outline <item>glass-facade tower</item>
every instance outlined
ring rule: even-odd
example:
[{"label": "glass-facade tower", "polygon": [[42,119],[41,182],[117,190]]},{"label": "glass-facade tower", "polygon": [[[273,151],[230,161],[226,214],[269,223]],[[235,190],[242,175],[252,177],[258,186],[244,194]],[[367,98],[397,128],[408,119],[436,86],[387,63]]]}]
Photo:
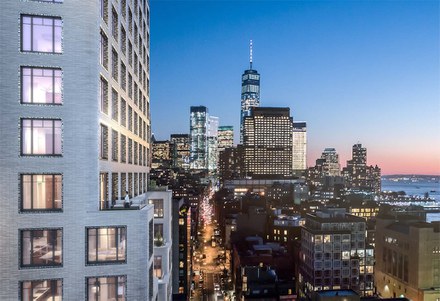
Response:
[{"label": "glass-facade tower", "polygon": [[240,143],[243,143],[243,136],[244,118],[251,115],[251,107],[260,107],[260,75],[257,71],[252,68],[252,42],[251,40],[250,49],[250,65],[248,70],[245,70],[242,76],[241,102],[240,132]]},{"label": "glass-facade tower", "polygon": [[208,109],[203,106],[191,106],[190,111],[190,168],[195,169],[207,169],[207,133],[208,113]]}]

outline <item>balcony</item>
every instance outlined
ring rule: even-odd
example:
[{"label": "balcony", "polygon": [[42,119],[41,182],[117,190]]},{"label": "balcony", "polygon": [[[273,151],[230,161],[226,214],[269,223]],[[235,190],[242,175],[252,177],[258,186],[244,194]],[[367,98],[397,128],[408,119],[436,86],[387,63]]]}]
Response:
[{"label": "balcony", "polygon": [[100,209],[101,211],[114,210],[140,210],[149,205],[148,202],[146,193],[145,193],[129,199],[130,203],[129,205],[125,204],[123,199],[121,200],[116,200],[115,204],[111,205],[110,207],[108,206],[104,206],[104,203],[101,203],[101,207]]}]

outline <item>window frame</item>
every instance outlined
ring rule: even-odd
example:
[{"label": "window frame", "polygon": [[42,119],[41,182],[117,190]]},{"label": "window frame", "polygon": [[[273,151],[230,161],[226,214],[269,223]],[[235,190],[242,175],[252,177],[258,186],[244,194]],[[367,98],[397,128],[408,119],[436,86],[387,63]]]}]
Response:
[{"label": "window frame", "polygon": [[[20,156],[32,157],[36,157],[40,156],[45,157],[63,157],[63,124],[62,119],[58,118],[20,118]],[[52,121],[52,153],[46,154],[34,154],[34,149],[33,151],[34,146],[33,144],[34,140],[34,136],[33,129],[34,129],[33,122],[34,120],[48,121]],[[23,122],[27,120],[31,121],[31,153],[23,153],[23,147],[24,133]],[[55,121],[60,121],[60,129],[61,131],[60,136],[60,153],[55,153]]]},{"label": "window frame", "polygon": [[[63,212],[63,174],[61,173],[22,173],[19,175],[20,187],[20,212],[32,213],[45,212]],[[53,208],[44,209],[40,208],[36,209],[26,209],[23,207],[24,203],[24,184],[23,177],[25,176],[31,176],[30,193],[31,203],[31,207],[33,207],[34,200],[33,199],[34,192],[33,177],[36,176],[52,176],[52,196],[53,194],[52,202]],[[54,191],[55,191],[56,184],[55,177],[60,175],[61,205],[60,209],[55,207],[55,195]]]},{"label": "window frame", "polygon": [[[33,14],[21,14],[20,17],[20,52],[25,53],[35,53],[58,54],[63,54],[64,50],[63,43],[63,18],[60,16],[33,15]],[[33,35],[34,29],[33,18],[52,19],[52,51],[43,51],[33,50]],[[23,50],[24,41],[23,18],[26,17],[31,18],[30,37],[31,37],[30,46],[31,50]],[[60,52],[56,52],[55,49],[55,20],[61,20],[61,33],[60,48],[61,48]]]},{"label": "window frame", "polygon": [[100,284],[99,279],[102,278],[108,278],[106,279],[112,278],[116,279],[115,286],[115,295],[118,301],[119,299],[118,290],[120,282],[119,283],[119,278],[124,278],[124,282],[120,283],[123,284],[124,288],[124,297],[123,295],[124,300],[127,300],[127,275],[104,275],[100,276],[96,276],[86,277],[85,282],[86,288],[85,286],[86,301],[92,301],[99,300],[102,301],[100,297],[98,300],[99,293],[100,290],[96,290],[95,296],[91,297],[90,299],[89,292],[89,284],[90,280],[96,279],[94,283],[100,287]]},{"label": "window frame", "polygon": [[[60,288],[60,295],[62,300],[63,294],[63,279],[61,278],[56,278],[52,279],[45,279],[25,280],[19,281],[19,289],[20,287],[19,296],[19,300],[23,301],[27,301],[24,298],[24,284],[29,282],[30,284],[30,296],[34,301],[36,298],[33,293],[34,282],[38,282],[49,281],[51,282],[50,287],[48,288],[53,294],[54,287],[59,288]],[[52,299],[54,299],[52,298],[57,296],[55,295],[51,295]],[[45,294],[46,292],[42,293]]]},{"label": "window frame", "polygon": [[[123,264],[127,263],[127,253],[128,245],[127,226],[114,225],[116,226],[94,226],[86,227],[85,236],[86,241],[85,256],[86,265],[92,265]],[[125,229],[125,242],[124,259],[108,260],[98,260],[98,242],[99,236],[97,231],[101,229],[116,229],[114,236],[116,248],[116,258],[120,257],[119,256],[118,249],[118,242],[117,237],[121,235],[120,229]],[[96,260],[89,260],[89,231],[91,230],[96,230],[95,241],[96,250],[95,251]]]},{"label": "window frame", "polygon": [[[39,267],[50,268],[63,267],[63,230],[62,226],[57,228],[24,228],[18,230],[19,234],[19,269],[36,268],[41,268]],[[37,264],[23,264],[23,235],[25,231],[30,231],[30,244],[31,246],[30,251],[33,252],[33,240],[32,242],[33,237],[32,233],[36,231],[61,231],[61,236],[60,234],[61,240],[60,247],[61,251],[60,258],[60,263],[56,263],[43,265]],[[32,253],[29,259],[32,260]],[[53,251],[54,256],[55,256],[55,251]],[[57,237],[55,236],[55,242]]]},{"label": "window frame", "polygon": [[[63,89],[63,71],[61,67],[49,67],[29,66],[20,66],[20,104],[31,105],[40,105],[59,106],[63,105],[64,98]],[[44,102],[46,103],[38,102],[34,102],[34,95],[33,91],[34,81],[34,77],[33,73],[34,69],[47,70],[52,70],[52,90],[53,88],[52,95],[52,103]],[[30,95],[31,101],[29,102],[23,102],[23,94],[24,96],[23,89],[24,89],[23,72],[24,69],[30,69],[31,74],[30,75],[30,85],[31,85],[30,89],[31,97]],[[55,95],[56,95],[54,87],[55,87],[55,71],[60,71],[61,73],[61,102],[56,104],[55,100]]]}]

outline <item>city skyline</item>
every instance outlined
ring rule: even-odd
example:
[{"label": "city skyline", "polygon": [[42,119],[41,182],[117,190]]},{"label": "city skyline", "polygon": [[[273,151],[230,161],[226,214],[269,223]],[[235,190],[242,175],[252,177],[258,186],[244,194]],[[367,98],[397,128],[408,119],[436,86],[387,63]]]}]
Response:
[{"label": "city skyline", "polygon": [[308,125],[308,166],[313,166],[315,161],[326,147],[334,147],[340,156],[341,167],[350,158],[352,145],[360,141],[367,149],[368,164],[379,165],[384,174],[440,174],[440,127],[438,94],[439,64],[438,59],[439,5],[436,1],[416,2],[303,2],[229,1],[225,2],[205,1],[151,1],[151,19],[152,59],[151,71],[152,131],[158,139],[168,139],[171,133],[189,133],[189,106],[206,105],[214,115],[219,116],[221,125],[233,125],[235,130],[235,143],[239,138],[241,73],[249,67],[249,39],[254,40],[253,66],[261,75],[261,107],[290,107],[294,121],[306,121]]}]

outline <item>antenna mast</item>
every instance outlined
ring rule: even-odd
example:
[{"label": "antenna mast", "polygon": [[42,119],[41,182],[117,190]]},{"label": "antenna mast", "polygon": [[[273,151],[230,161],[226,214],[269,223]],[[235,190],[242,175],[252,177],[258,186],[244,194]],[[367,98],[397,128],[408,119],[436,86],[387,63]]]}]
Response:
[{"label": "antenna mast", "polygon": [[252,63],[253,57],[253,53],[252,46],[253,48],[252,40],[250,40],[250,70],[252,70]]}]

